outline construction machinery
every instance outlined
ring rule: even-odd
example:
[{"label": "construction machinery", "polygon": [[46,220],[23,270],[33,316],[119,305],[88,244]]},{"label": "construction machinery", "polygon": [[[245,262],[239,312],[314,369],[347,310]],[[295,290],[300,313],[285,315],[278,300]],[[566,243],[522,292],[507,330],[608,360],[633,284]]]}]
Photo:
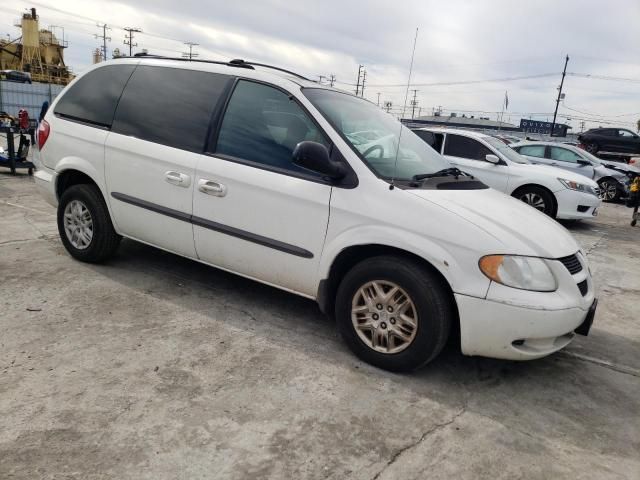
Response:
[{"label": "construction machinery", "polygon": [[29,12],[24,13],[21,18],[17,21],[16,26],[21,28],[22,36],[12,40],[0,39],[0,70],[14,70],[29,73],[33,82],[60,84],[65,85],[71,81],[73,77],[69,69],[65,64],[63,52],[67,45],[64,40],[60,41],[50,29],[40,29],[38,16],[35,8],[31,8]]}]

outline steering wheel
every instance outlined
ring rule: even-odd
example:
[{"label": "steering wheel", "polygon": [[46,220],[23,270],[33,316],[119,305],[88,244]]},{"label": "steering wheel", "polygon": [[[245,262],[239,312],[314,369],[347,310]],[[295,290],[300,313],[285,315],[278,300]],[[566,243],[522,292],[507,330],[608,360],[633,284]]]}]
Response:
[{"label": "steering wheel", "polygon": [[372,146],[365,151],[364,151],[362,155],[366,158],[367,157],[373,152],[380,149],[380,153],[379,158],[382,158],[384,155],[384,149],[381,145],[377,144]]}]

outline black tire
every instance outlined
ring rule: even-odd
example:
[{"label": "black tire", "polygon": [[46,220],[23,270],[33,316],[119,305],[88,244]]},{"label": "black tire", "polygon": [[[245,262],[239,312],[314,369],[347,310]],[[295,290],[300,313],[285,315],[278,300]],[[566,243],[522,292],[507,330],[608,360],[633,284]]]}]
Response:
[{"label": "black tire", "polygon": [[[336,297],[336,321],[341,335],[351,350],[362,360],[383,369],[398,372],[415,370],[431,361],[440,353],[446,342],[456,317],[452,294],[437,275],[413,261],[399,256],[378,256],[362,261],[347,272],[338,289]],[[361,339],[352,321],[352,303],[361,288],[372,281],[383,282],[391,282],[403,290],[413,303],[417,317],[415,334],[411,342],[407,342],[403,350],[396,353],[381,353]],[[376,331],[380,328],[394,328],[383,326],[384,321],[380,319]],[[391,313],[384,313],[386,321],[392,322]]]},{"label": "black tire", "polygon": [[599,146],[597,143],[593,142],[589,143],[588,142],[585,146],[586,151],[592,154],[592,155],[596,155],[599,150]]},{"label": "black tire", "polygon": [[[111,257],[116,251],[120,242],[121,238],[115,231],[104,199],[98,187],[90,184],[71,185],[62,195],[58,206],[57,219],[59,233],[63,244],[71,256],[81,261],[91,263],[100,263]],[[78,248],[73,245],[65,230],[64,221],[65,208],[74,200],[81,202],[89,212],[92,223],[93,235],[87,246],[83,248]]]},{"label": "black tire", "polygon": [[512,196],[526,203],[549,216],[555,219],[556,213],[556,208],[553,194],[543,188],[532,185],[520,188],[513,193]]},{"label": "black tire", "polygon": [[[598,181],[598,185],[601,193],[600,197],[603,201],[610,202],[616,202],[620,200],[622,194],[621,190],[620,185],[617,181],[610,178],[605,178]],[[615,186],[615,193],[612,197],[611,195]]]}]

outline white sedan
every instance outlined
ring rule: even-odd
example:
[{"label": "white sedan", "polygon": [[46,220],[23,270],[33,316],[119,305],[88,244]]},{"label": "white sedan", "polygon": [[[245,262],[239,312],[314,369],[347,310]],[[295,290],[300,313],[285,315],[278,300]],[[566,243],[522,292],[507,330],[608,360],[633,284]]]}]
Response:
[{"label": "white sedan", "polygon": [[421,138],[459,169],[474,176],[489,186],[521,200],[552,217],[560,219],[588,219],[597,215],[597,209],[601,203],[598,193],[597,183],[581,175],[554,167],[532,164],[526,159],[497,138],[478,132],[449,128],[422,128],[413,131]]}]

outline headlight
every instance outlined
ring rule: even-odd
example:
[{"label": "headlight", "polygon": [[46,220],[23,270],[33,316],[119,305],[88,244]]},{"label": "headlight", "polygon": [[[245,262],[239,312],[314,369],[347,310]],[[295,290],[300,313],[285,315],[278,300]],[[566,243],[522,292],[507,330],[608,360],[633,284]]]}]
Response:
[{"label": "headlight", "polygon": [[481,258],[479,262],[480,269],[489,279],[507,286],[520,289],[535,291],[548,292],[557,290],[557,281],[544,259],[532,257],[505,255],[489,255]]},{"label": "headlight", "polygon": [[591,193],[589,194],[597,195],[596,189],[588,185],[580,183],[570,180],[559,178],[558,179],[565,188],[586,193]]}]

